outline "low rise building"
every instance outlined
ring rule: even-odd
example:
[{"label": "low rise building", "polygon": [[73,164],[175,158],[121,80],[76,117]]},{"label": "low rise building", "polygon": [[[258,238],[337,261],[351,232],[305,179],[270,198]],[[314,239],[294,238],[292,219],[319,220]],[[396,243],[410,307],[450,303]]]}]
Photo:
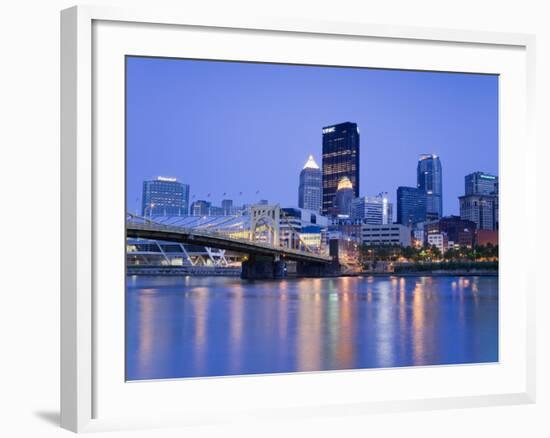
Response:
[{"label": "low rise building", "polygon": [[407,226],[401,224],[381,225],[373,225],[367,224],[361,226],[361,242],[366,245],[376,245],[385,244],[392,245],[411,246],[411,229]]},{"label": "low rise building", "polygon": [[447,234],[443,232],[439,233],[432,233],[427,235],[427,243],[428,245],[437,247],[442,255],[447,251],[449,242]]}]

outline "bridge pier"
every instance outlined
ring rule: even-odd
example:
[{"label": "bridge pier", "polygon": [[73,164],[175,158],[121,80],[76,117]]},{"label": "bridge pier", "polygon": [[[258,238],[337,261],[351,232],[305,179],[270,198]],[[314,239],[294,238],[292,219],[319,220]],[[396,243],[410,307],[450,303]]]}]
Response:
[{"label": "bridge pier", "polygon": [[336,263],[316,263],[300,261],[294,262],[296,266],[295,269],[287,269],[287,265],[284,261],[278,260],[268,257],[254,256],[250,256],[247,260],[242,262],[241,278],[250,280],[261,279],[281,279],[289,277],[297,278],[302,277],[324,277],[336,275],[340,272],[340,266]]},{"label": "bridge pier", "polygon": [[253,280],[256,279],[280,279],[286,277],[285,263],[280,260],[276,260],[270,257],[254,256],[250,256],[248,259],[242,262],[241,278]]}]

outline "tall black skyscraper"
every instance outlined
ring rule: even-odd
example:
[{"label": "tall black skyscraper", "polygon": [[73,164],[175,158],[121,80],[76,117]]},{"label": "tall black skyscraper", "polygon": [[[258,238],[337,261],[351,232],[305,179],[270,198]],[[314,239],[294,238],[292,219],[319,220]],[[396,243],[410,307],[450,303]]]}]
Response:
[{"label": "tall black skyscraper", "polygon": [[174,178],[159,177],[155,180],[143,181],[142,204],[142,216],[162,215],[169,216],[180,216],[188,214],[189,198],[189,185],[180,183]]},{"label": "tall black skyscraper", "polygon": [[421,189],[412,187],[398,187],[397,192],[397,222],[403,225],[415,225],[416,223],[426,221],[427,194]]},{"label": "tall black skyscraper", "polygon": [[417,169],[417,187],[426,193],[426,214],[428,219],[438,219],[442,217],[442,169],[440,160],[438,156],[433,154],[422,154],[419,158]]},{"label": "tall black skyscraper", "polygon": [[334,202],[337,189],[339,183],[345,176],[349,179],[352,185],[355,197],[359,197],[359,178],[360,148],[360,138],[357,124],[349,122],[339,124],[322,128],[323,147],[322,154],[322,172],[323,194],[322,212],[326,215],[335,207]]}]

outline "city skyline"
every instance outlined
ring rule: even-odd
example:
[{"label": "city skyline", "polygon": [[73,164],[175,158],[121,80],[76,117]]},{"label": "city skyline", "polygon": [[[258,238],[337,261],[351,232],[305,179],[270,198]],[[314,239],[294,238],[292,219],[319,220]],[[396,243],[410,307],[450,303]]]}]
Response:
[{"label": "city skyline", "polygon": [[[128,93],[128,142],[127,209],[133,212],[141,201],[140,187],[143,181],[161,175],[176,177],[181,182],[190,185],[190,202],[201,199],[220,205],[222,199],[232,199],[235,204],[256,202],[261,198],[287,206],[296,206],[299,174],[305,159],[311,154],[318,163],[322,156],[322,127],[347,121],[356,122],[361,131],[360,196],[371,196],[381,192],[388,192],[392,203],[396,205],[395,193],[398,186],[415,186],[415,164],[422,153],[433,153],[441,156],[445,169],[443,173],[443,215],[458,214],[458,197],[464,193],[464,175],[477,171],[498,175],[498,78],[481,75],[415,72],[198,61],[128,58],[128,89],[141,88]],[[361,84],[375,95],[379,111],[389,111],[388,106],[396,107],[396,102],[415,95],[420,101],[407,105],[425,108],[418,111],[394,110],[394,121],[399,127],[408,126],[409,130],[400,134],[393,128],[381,133],[380,122],[387,128],[388,122],[380,118],[369,125],[361,122],[372,110],[367,101],[362,112],[353,98],[350,102],[353,111],[339,111],[348,114],[328,119],[328,109],[305,115],[290,125],[272,123],[262,136],[257,125],[266,128],[266,119],[287,121],[270,105],[263,115],[258,108],[258,99],[253,95],[261,82],[270,86],[263,94],[269,94],[269,103],[281,106],[281,97],[275,99],[275,90],[302,94],[321,95],[322,85],[331,82],[341,84],[341,91],[349,98],[350,87]],[[231,105],[235,111],[227,112],[228,103],[215,92],[231,78],[236,79],[237,74],[260,77],[246,91],[239,83],[233,91]],[[427,123],[443,110],[456,125],[444,135],[442,127]],[[212,86],[215,90],[202,87],[205,102],[197,108],[197,93],[189,88],[190,79]],[[423,137],[447,137],[446,147],[414,146]],[[316,85],[303,88],[305,78],[313,77]],[[456,133],[456,127],[469,121],[474,123]],[[455,104],[449,104],[449,96],[440,93],[456,95]],[[386,106],[379,95],[394,99]],[[411,129],[412,122],[422,125],[423,129]],[[236,139],[240,139],[242,151],[235,147]],[[284,80],[278,78],[281,72],[287,73]],[[286,111],[296,115],[296,110],[289,107]],[[219,185],[219,178],[225,176],[224,185]],[[251,106],[257,114],[251,119]],[[234,147],[219,147],[223,142]],[[402,93],[389,91],[399,87]],[[196,108],[192,115],[187,106]],[[238,178],[232,177],[232,170],[237,172]],[[174,96],[182,98],[181,102],[174,101]],[[473,120],[476,113],[482,120]],[[289,104],[297,103],[291,97]],[[147,83],[156,87],[143,87]],[[458,149],[457,141],[464,145]]]}]

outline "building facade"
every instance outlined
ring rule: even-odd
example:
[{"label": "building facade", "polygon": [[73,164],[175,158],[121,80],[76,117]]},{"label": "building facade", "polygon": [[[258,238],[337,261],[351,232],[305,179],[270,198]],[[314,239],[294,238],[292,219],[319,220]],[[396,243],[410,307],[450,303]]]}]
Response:
[{"label": "building facade", "polygon": [[[301,234],[306,229],[310,234],[313,229],[308,227],[313,227],[320,230],[326,230],[328,227],[328,219],[317,211],[291,207],[281,208],[280,213],[279,227],[280,233],[280,244],[283,246],[296,248],[300,246]],[[316,237],[306,236],[317,239]],[[322,231],[319,231],[319,237]]]},{"label": "building facade", "polygon": [[469,220],[463,219],[458,216],[449,216],[441,218],[439,221],[428,222],[424,227],[426,236],[433,234],[438,234],[445,233],[448,239],[449,245],[454,245],[471,247],[475,244],[476,230],[476,224]]},{"label": "building facade", "polygon": [[433,233],[427,235],[427,244],[430,246],[436,246],[443,255],[448,249],[448,242],[449,242],[447,234],[443,232],[439,233]]},{"label": "building facade", "polygon": [[477,229],[484,230],[494,230],[498,229],[498,197],[494,195],[465,195],[459,197],[460,209],[460,216],[462,219],[471,221],[476,224]]},{"label": "building facade", "polygon": [[298,206],[302,208],[321,212],[322,202],[322,174],[321,170],[315,161],[313,156],[310,155],[301,172],[300,171],[298,197]]},{"label": "building facade", "polygon": [[342,178],[347,177],[351,182],[355,197],[359,196],[360,139],[359,130],[356,123],[347,122],[322,128],[322,211],[326,216],[334,206],[338,185]]},{"label": "building facade", "polygon": [[196,216],[210,216],[210,213],[211,203],[207,201],[203,200],[197,200],[191,204],[191,215]]},{"label": "building facade", "polygon": [[465,195],[498,195],[498,178],[497,176],[478,171],[471,174],[465,176]]},{"label": "building facade", "polygon": [[399,224],[383,225],[361,225],[361,240],[364,245],[379,245],[383,244],[388,245],[392,245],[411,246],[411,229],[407,226]]},{"label": "building facade", "polygon": [[442,217],[443,208],[442,197],[442,169],[440,160],[438,156],[433,154],[422,154],[419,158],[417,166],[417,187],[426,194],[426,215],[427,219],[438,219]]},{"label": "building facade", "polygon": [[171,216],[184,216],[188,214],[189,200],[189,185],[178,182],[176,178],[159,177],[154,180],[143,181],[142,200],[142,216],[152,216],[156,215]]},{"label": "building facade", "polygon": [[427,203],[426,194],[421,188],[407,187],[400,186],[397,190],[397,223],[408,226],[412,226],[420,222],[426,221],[426,213]]},{"label": "building facade", "polygon": [[391,224],[393,220],[393,205],[389,201],[388,194],[384,192],[372,197],[365,197],[357,198],[352,201],[352,210],[351,215],[353,219],[357,219],[366,224]]},{"label": "building facade", "polygon": [[228,216],[231,215],[235,214],[235,210],[236,210],[233,205],[233,200],[229,199],[223,199],[221,202],[221,207],[224,215]]},{"label": "building facade", "polygon": [[343,177],[340,181],[338,185],[336,193],[334,202],[334,206],[329,210],[329,214],[333,216],[342,215],[342,216],[351,217],[352,203],[355,198],[355,193],[351,181],[347,177]]}]

